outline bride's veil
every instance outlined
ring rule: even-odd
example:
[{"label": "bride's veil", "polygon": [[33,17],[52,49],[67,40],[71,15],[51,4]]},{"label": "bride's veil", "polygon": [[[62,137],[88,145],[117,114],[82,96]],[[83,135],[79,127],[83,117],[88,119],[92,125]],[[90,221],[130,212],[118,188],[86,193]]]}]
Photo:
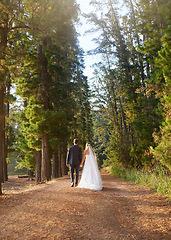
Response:
[{"label": "bride's veil", "polygon": [[94,157],[95,161],[97,159],[96,156],[96,155],[91,145],[89,145],[89,152],[92,157]]},{"label": "bride's veil", "polygon": [[88,148],[89,152],[89,156],[94,166],[98,169],[97,160],[96,155],[91,145],[89,145],[89,150]]},{"label": "bride's veil", "polygon": [[78,187],[83,188],[87,188],[97,190],[101,190],[102,188],[102,183],[101,176],[99,172],[98,163],[97,165],[96,155],[93,149],[90,144],[86,144],[86,149],[84,150],[88,150],[86,153],[86,158],[85,163],[83,169],[82,176],[79,184]]}]

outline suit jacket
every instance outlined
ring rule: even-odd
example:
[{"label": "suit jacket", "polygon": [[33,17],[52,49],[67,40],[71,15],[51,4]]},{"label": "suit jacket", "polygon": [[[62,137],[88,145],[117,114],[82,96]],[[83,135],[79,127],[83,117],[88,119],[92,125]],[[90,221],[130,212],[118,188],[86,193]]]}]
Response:
[{"label": "suit jacket", "polygon": [[78,165],[76,166],[80,165],[80,164],[82,160],[82,152],[81,147],[78,146],[78,145],[74,145],[70,147],[68,151],[66,162],[66,164],[74,165]]}]

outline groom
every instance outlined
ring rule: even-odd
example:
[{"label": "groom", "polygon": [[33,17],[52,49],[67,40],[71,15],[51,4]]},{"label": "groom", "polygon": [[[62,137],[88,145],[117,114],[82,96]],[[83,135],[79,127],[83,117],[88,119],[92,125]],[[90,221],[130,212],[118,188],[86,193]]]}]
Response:
[{"label": "groom", "polygon": [[66,164],[68,168],[70,164],[71,181],[71,187],[73,187],[74,185],[74,170],[76,170],[76,177],[75,182],[75,187],[78,186],[79,169],[80,164],[82,160],[82,152],[81,147],[78,146],[78,139],[74,139],[74,145],[70,147],[67,155]]}]

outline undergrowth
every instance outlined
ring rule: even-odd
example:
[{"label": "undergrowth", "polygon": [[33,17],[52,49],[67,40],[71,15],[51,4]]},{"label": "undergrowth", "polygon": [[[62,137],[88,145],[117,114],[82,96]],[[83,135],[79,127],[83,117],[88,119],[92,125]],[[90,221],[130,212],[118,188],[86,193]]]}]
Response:
[{"label": "undergrowth", "polygon": [[136,168],[132,169],[125,169],[118,165],[117,165],[110,168],[105,168],[107,171],[111,173],[114,177],[125,179],[126,181],[130,181],[140,185],[145,186],[161,195],[162,195],[170,199],[171,199],[171,180],[170,176],[166,173],[164,169],[160,168],[156,168],[151,171],[145,170],[144,169],[138,170]]}]

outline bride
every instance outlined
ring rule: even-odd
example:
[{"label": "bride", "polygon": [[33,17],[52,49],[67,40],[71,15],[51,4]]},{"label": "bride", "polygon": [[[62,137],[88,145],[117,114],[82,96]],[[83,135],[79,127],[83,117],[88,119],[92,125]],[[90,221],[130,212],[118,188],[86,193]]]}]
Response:
[{"label": "bride", "polygon": [[81,179],[77,187],[78,188],[86,188],[96,190],[102,190],[102,182],[97,163],[96,156],[93,149],[90,144],[91,143],[86,143],[86,149],[84,150],[82,162],[81,162],[80,166],[81,168],[85,160],[85,162],[82,174]]}]

